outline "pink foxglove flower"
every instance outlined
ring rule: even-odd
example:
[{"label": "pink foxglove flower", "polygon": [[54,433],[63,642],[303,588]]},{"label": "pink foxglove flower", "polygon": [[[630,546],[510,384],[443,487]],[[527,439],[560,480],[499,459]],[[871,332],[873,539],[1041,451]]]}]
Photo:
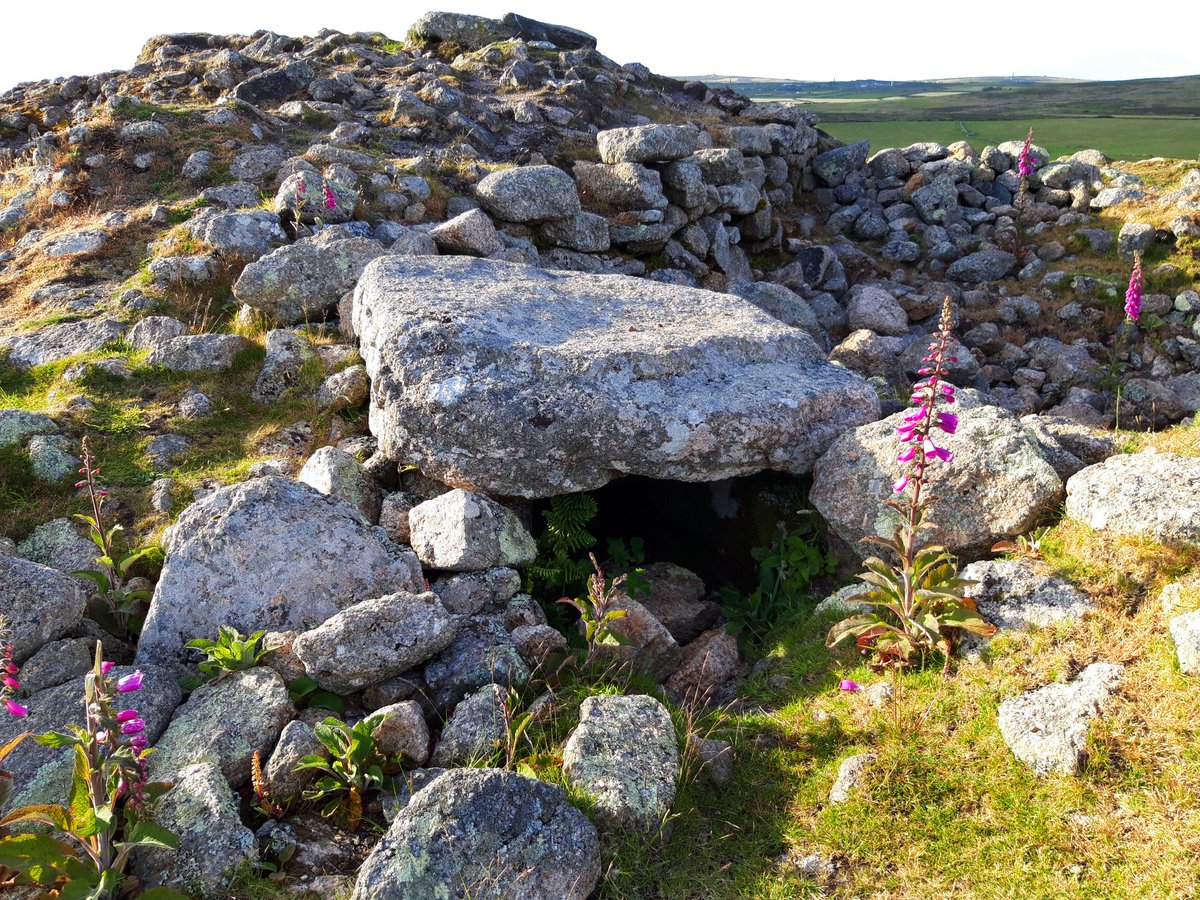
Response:
[{"label": "pink foxglove flower", "polygon": [[911,402],[917,407],[905,415],[896,430],[898,441],[904,446],[898,454],[897,461],[906,464],[906,471],[892,484],[894,493],[902,493],[913,484],[918,500],[925,477],[926,468],[935,461],[950,463],[954,456],[952,452],[935,444],[930,436],[935,427],[948,435],[957,432],[958,419],[956,415],[934,409],[940,404],[954,402],[955,387],[943,380],[949,373],[946,364],[957,359],[947,353],[950,343],[951,312],[948,300],[944,305],[941,321],[923,360],[922,379],[913,384]]},{"label": "pink foxglove flower", "polygon": [[145,724],[143,719],[139,718],[135,718],[122,724],[120,732],[124,735],[135,735],[144,731]]},{"label": "pink foxglove flower", "polygon": [[5,698],[4,703],[5,707],[10,714],[17,717],[24,717],[28,715],[28,708],[18,703],[10,698]]},{"label": "pink foxglove flower", "polygon": [[135,692],[142,688],[143,678],[143,674],[140,669],[119,679],[116,684],[118,692],[123,693]]},{"label": "pink foxglove flower", "polygon": [[839,689],[843,691],[856,692],[861,689],[859,684],[849,679],[842,679],[839,684]]},{"label": "pink foxglove flower", "polygon": [[332,189],[328,181],[323,180],[322,184],[324,199],[324,205],[327,210],[331,210],[335,208],[337,204],[336,198]]},{"label": "pink foxglove flower", "polygon": [[28,716],[28,708],[11,698],[11,693],[20,687],[20,683],[15,676],[19,673],[19,668],[14,660],[14,649],[4,620],[0,616],[0,672],[4,673],[0,681],[0,701],[11,715],[19,717]]},{"label": "pink foxglove flower", "polygon": [[1018,174],[1020,182],[1018,201],[1026,194],[1028,180],[1034,173],[1033,157],[1032,150],[1033,130],[1031,126],[1018,159]]},{"label": "pink foxglove flower", "polygon": [[1131,274],[1125,300],[1125,311],[1129,321],[1136,322],[1140,315],[1144,286],[1142,263],[1140,254],[1135,254],[1135,262]]}]

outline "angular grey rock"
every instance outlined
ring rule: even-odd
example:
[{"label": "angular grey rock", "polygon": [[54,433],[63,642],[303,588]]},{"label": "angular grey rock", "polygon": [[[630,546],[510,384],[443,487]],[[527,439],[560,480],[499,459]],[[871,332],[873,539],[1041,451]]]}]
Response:
[{"label": "angular grey rock", "polygon": [[315,77],[315,70],[306,62],[297,60],[252,76],[244,80],[234,88],[233,95],[236,99],[258,105],[276,105],[303,93]]},{"label": "angular grey rock", "polygon": [[693,126],[652,124],[642,126],[608,129],[596,134],[597,144],[602,162],[610,164],[621,163],[664,162],[681,159],[689,156],[699,148],[699,131]]},{"label": "angular grey rock", "polygon": [[[706,481],[772,468],[803,475],[834,435],[878,415],[878,398],[865,379],[830,365],[809,337],[731,296],[628,277],[549,272],[501,262],[458,258],[386,258],[369,266],[355,292],[354,323],[372,385],[371,427],[385,456],[415,463],[426,474],[448,484],[504,495],[535,497],[597,488],[619,474]],[[436,355],[425,351],[434,344],[445,348]]]},{"label": "angular grey rock", "polygon": [[856,143],[832,149],[818,155],[812,161],[813,172],[830,187],[836,187],[844,182],[850,173],[864,167],[870,150],[870,141],[864,140]]},{"label": "angular grey rock", "polygon": [[855,285],[851,292],[847,310],[848,318],[848,326],[851,330],[866,329],[881,335],[901,336],[907,334],[908,324],[908,315],[895,297],[883,288],[869,284]]},{"label": "angular grey rock", "polygon": [[684,702],[703,703],[711,701],[739,672],[741,668],[737,640],[722,627],[718,627],[702,634],[684,648],[680,664],[665,684],[670,695]]},{"label": "angular grey rock", "polygon": [[994,281],[1004,277],[1015,266],[1016,259],[1012,254],[997,250],[981,250],[954,261],[946,271],[946,276],[952,280],[969,283],[980,283]]},{"label": "angular grey rock", "polygon": [[1116,188],[1110,187],[1100,191],[1090,202],[1091,209],[1099,210],[1129,202],[1141,200],[1146,196],[1145,192],[1136,188]]},{"label": "angular grey rock", "polygon": [[152,350],[172,339],[186,334],[188,330],[183,322],[168,316],[148,316],[138,321],[129,331],[126,337],[127,342],[136,349],[145,350]]},{"label": "angular grey rock", "polygon": [[279,216],[287,212],[294,220],[298,211],[299,221],[311,225],[318,219],[327,224],[337,224],[351,221],[361,198],[354,189],[338,181],[322,178],[319,173],[307,171],[296,171],[285,179],[276,194],[273,205],[276,227],[279,227]]},{"label": "angular grey rock", "polygon": [[52,433],[57,427],[53,419],[42,413],[30,412],[23,409],[0,409],[0,448],[22,444],[32,435]]},{"label": "angular grey rock", "polygon": [[580,161],[575,164],[573,169],[578,185],[578,196],[586,207],[605,213],[624,211],[636,211],[667,208],[668,202],[663,192],[661,177],[658,172],[640,164],[627,162],[609,165]]},{"label": "angular grey rock", "polygon": [[868,752],[851,756],[846,759],[840,764],[836,780],[830,791],[829,797],[830,803],[837,804],[848,802],[861,783],[864,775],[877,758],[875,753]]},{"label": "angular grey rock", "polygon": [[282,329],[273,329],[266,334],[264,362],[251,393],[252,398],[259,403],[267,404],[278,400],[286,390],[299,380],[306,362],[314,358],[315,353],[306,337],[293,331]]},{"label": "angular grey rock", "polygon": [[[936,434],[935,442],[956,454],[951,464],[937,464],[931,473],[933,496],[927,516],[938,523],[938,541],[955,552],[972,551],[985,552],[995,541],[1030,531],[1044,512],[1053,508],[1063,497],[1063,483],[1042,452],[1039,444],[1010,412],[994,406],[971,406],[970,392],[961,391],[954,411],[960,417],[955,435]],[[859,541],[870,534],[890,539],[900,520],[896,512],[882,504],[893,495],[891,484],[901,476],[901,464],[897,462],[896,428],[908,412],[904,410],[878,422],[862,426],[834,440],[814,468],[811,500],[835,532],[862,556],[875,552]]]},{"label": "angular grey rock", "polygon": [[643,576],[649,588],[648,595],[638,597],[639,601],[652,616],[666,627],[676,642],[682,645],[692,641],[712,625],[721,610],[718,604],[705,599],[705,584],[695,573],[671,563],[654,563],[646,567]]},{"label": "angular grey rock", "polygon": [[317,737],[312,727],[304,721],[295,720],[285,725],[273,750],[263,767],[264,782],[271,797],[277,802],[300,798],[304,789],[317,774],[313,769],[296,771],[295,767],[305,756],[316,755],[329,758],[329,751]]},{"label": "angular grey rock", "polygon": [[252,756],[256,750],[265,755],[275,744],[283,728],[296,714],[282,678],[271,668],[257,667],[233,673],[225,678],[199,686],[176,712],[169,726],[155,744],[156,752],[150,757],[149,768],[154,779],[172,780],[187,766],[196,762],[210,762],[216,765],[230,786],[236,788],[250,780]]},{"label": "angular grey rock", "polygon": [[453,643],[425,667],[425,680],[428,688],[427,695],[437,709],[444,710],[454,706],[466,695],[490,683],[520,686],[527,682],[530,672],[516,649],[509,634],[495,617],[479,615],[462,621]]},{"label": "angular grey rock", "polygon": [[298,324],[310,319],[318,319],[335,306],[344,294],[352,289],[368,263],[388,251],[378,241],[359,237],[339,237],[334,229],[273,251],[244,268],[232,290],[238,300],[262,312],[277,324]]},{"label": "angular grey rock", "polygon": [[211,246],[218,255],[225,259],[237,261],[250,261],[258,258],[270,250],[287,242],[287,235],[282,228],[277,214],[261,210],[251,211],[221,212],[205,211],[189,220],[186,227],[193,237]]},{"label": "angular grey rock", "polygon": [[[138,661],[179,666],[184,642],[198,637],[212,638],[223,623],[249,634],[256,630],[308,630],[358,601],[399,591],[420,592],[424,579],[415,555],[391,543],[379,529],[368,527],[353,508],[300,483],[271,477],[255,479],[216,490],[181,513],[167,538],[167,556],[138,646]],[[245,569],[252,564],[256,577],[248,579]]]},{"label": "angular grey rock", "polygon": [[1183,674],[1193,675],[1200,674],[1200,611],[1192,611],[1172,618],[1167,625],[1175,648],[1180,670]]},{"label": "angular grey rock", "polygon": [[[54,749],[45,747],[32,740],[25,740],[6,758],[5,767],[13,775],[15,790],[7,808],[50,803],[62,804],[70,789],[73,758],[70,748]],[[68,725],[84,726],[83,676],[76,676],[60,685],[39,691],[23,702],[30,710],[28,717],[19,718],[7,715],[0,717],[0,746],[28,729],[36,733],[66,729]],[[142,691],[118,694],[115,705],[117,710],[135,708],[145,723],[144,733],[153,746],[162,734],[180,700],[181,692],[173,673],[155,666],[141,666],[143,677]],[[131,667],[119,666],[111,671],[110,677],[118,679],[133,672]],[[89,649],[94,662],[95,643]]]},{"label": "angular grey rock", "polygon": [[97,545],[81,535],[75,523],[66,518],[57,518],[41,524],[16,546],[19,555],[38,564],[51,567],[68,574],[77,571],[97,568],[95,560],[98,555]]},{"label": "angular grey rock", "polygon": [[498,758],[505,738],[503,705],[506,700],[506,689],[498,684],[487,684],[467,696],[456,705],[440,736],[430,762],[437,767],[466,766]]},{"label": "angular grey rock", "polygon": [[610,247],[610,234],[608,221],[602,216],[588,212],[580,212],[570,218],[545,222],[540,229],[543,238],[553,244],[581,252],[594,253],[605,253]]},{"label": "angular grey rock", "polygon": [[1090,722],[1101,714],[1120,680],[1123,667],[1108,663],[1092,663],[1069,684],[1051,684],[1004,701],[999,705],[998,722],[1002,737],[1018,759],[1039,774],[1075,774],[1082,764]]},{"label": "angular grey rock", "polygon": [[966,588],[963,595],[977,600],[979,611],[984,618],[1001,629],[1024,629],[1030,626],[1042,627],[1076,620],[1095,608],[1087,594],[1065,580],[1039,571],[1030,563],[1020,560],[986,560],[972,563],[960,570],[959,577],[979,582]]},{"label": "angular grey rock", "polygon": [[381,753],[402,756],[407,764],[424,766],[429,757],[430,732],[424,718],[421,706],[418,702],[411,700],[389,705],[376,710],[374,714],[383,714],[387,718],[372,732]]},{"label": "angular grey rock", "polygon": [[13,648],[14,657],[19,664],[48,642],[61,638],[82,620],[86,607],[86,592],[82,581],[57,570],[14,556],[1,555],[0,560],[0,604]]},{"label": "angular grey rock", "polygon": [[1121,227],[1118,237],[1118,254],[1127,259],[1132,259],[1136,253],[1144,253],[1153,245],[1156,231],[1154,225],[1143,223],[1133,223],[1127,222]]},{"label": "angular grey rock", "polygon": [[580,212],[580,202],[574,181],[565,171],[549,165],[532,165],[494,171],[476,185],[476,195],[486,210],[501,220],[520,223],[537,223],[553,220],[571,219]]},{"label": "angular grey rock", "polygon": [[70,476],[77,474],[81,464],[81,460],[64,449],[72,444],[66,437],[55,435],[36,435],[29,439],[28,449],[31,469],[35,477],[44,482],[53,484],[61,481]]},{"label": "angular grey rock", "polygon": [[11,341],[8,363],[20,369],[26,369],[68,358],[75,355],[100,350],[106,345],[122,338],[127,327],[109,319],[86,319],[79,321],[51,325],[28,334],[23,334]]},{"label": "angular grey rock", "polygon": [[226,782],[215,764],[207,761],[185,766],[173,775],[174,786],[155,804],[150,820],[171,832],[180,842],[177,850],[139,848],[134,854],[132,869],[144,887],[162,886],[185,892],[190,897],[214,900],[228,896],[228,889],[240,865],[257,860],[258,846],[254,833],[241,823],[238,797]]},{"label": "angular grey rock", "polygon": [[612,660],[625,665],[660,682],[666,680],[680,663],[682,652],[669,631],[641,603],[618,591],[610,598],[610,608],[624,610],[626,615],[612,622],[611,632],[624,639],[620,641],[612,637],[597,644],[596,649],[598,657]]},{"label": "angular grey rock", "polygon": [[471,50],[480,49],[488,44],[507,39],[512,36],[509,29],[501,25],[500,21],[482,16],[447,12],[430,12],[420,17],[410,28],[410,33],[418,39],[440,42],[451,42]]},{"label": "angular grey rock", "polygon": [[48,688],[55,687],[85,674],[93,668],[95,643],[91,638],[72,638],[49,642],[22,664],[19,678],[23,692],[37,693]]},{"label": "angular grey rock", "polygon": [[1097,530],[1118,534],[1152,538],[1167,544],[1200,543],[1200,459],[1150,451],[1115,455],[1101,463],[1084,468],[1067,481],[1066,514]]},{"label": "angular grey rock", "polygon": [[288,153],[282,147],[273,145],[246,148],[236,156],[230,165],[230,175],[240,181],[257,182],[276,171],[288,159]]},{"label": "angular grey rock", "polygon": [[514,512],[483,495],[460,489],[455,489],[414,507],[409,514],[410,539],[414,550],[423,563],[431,568],[458,571],[475,571],[500,566],[515,566],[531,562],[537,555],[537,544]]},{"label": "angular grey rock", "polygon": [[1167,385],[1155,380],[1143,378],[1130,378],[1123,384],[1119,402],[1109,406],[1117,409],[1121,425],[1126,428],[1147,429],[1159,429],[1183,419],[1187,412],[1173,390]]},{"label": "angular grey rock", "polygon": [[563,747],[563,772],[571,785],[590,794],[594,800],[593,815],[605,830],[652,832],[661,827],[674,799],[680,764],[675,729],[669,713],[659,701],[647,695],[605,695],[586,698],[580,709],[580,722]]},{"label": "angular grey rock", "polygon": [[517,594],[521,587],[521,576],[515,569],[498,567],[481,571],[458,575],[436,581],[432,587],[448,610],[457,615],[474,615],[486,609],[502,607]]},{"label": "angular grey rock", "polygon": [[536,898],[586,900],[600,878],[600,848],[595,827],[569,801],[563,788],[498,769],[457,769],[440,776],[416,793],[394,820],[388,832],[360,869],[351,900],[427,900],[432,897],[488,897],[500,900],[532,900]]},{"label": "angular grey rock", "polygon": [[815,313],[809,304],[798,294],[784,285],[758,281],[740,282],[730,287],[729,292],[746,300],[764,312],[787,325],[801,329],[807,333],[819,344],[823,345],[828,340]]},{"label": "angular grey rock", "polygon": [[109,236],[106,232],[99,230],[84,230],[57,236],[49,240],[41,250],[44,255],[51,258],[61,258],[75,256],[97,252],[107,244]]},{"label": "angular grey rock", "polygon": [[513,35],[528,42],[543,41],[551,43],[562,50],[577,50],[596,49],[596,38],[580,30],[570,27],[543,22],[513,13],[508,13],[499,21],[502,26],[512,31]]},{"label": "angular grey rock", "polygon": [[339,412],[343,410],[360,408],[368,401],[370,389],[370,380],[364,365],[356,364],[329,376],[322,383],[315,394],[315,401],[319,410],[333,412]]},{"label": "angular grey rock", "polygon": [[419,593],[399,592],[360,602],[331,617],[318,627],[301,633],[293,643],[293,651],[304,664],[309,675],[323,688],[339,694],[348,694],[406,671],[426,661],[450,645],[457,632],[457,620],[449,615],[433,592]]},{"label": "angular grey rock", "polygon": [[553,653],[565,653],[569,650],[566,638],[556,629],[548,625],[535,624],[518,626],[511,633],[512,640],[518,652],[526,663],[535,667]]},{"label": "angular grey rock", "polygon": [[296,480],[309,485],[324,494],[331,495],[354,507],[368,523],[379,519],[381,498],[379,488],[357,460],[351,454],[332,446],[326,446],[319,449],[311,455],[298,475]]},{"label": "angular grey rock", "polygon": [[206,372],[222,371],[230,367],[239,353],[251,347],[250,342],[239,335],[207,333],[208,334],[183,335],[168,340],[153,349],[147,359],[147,365],[164,367],[173,371]]},{"label": "angular grey rock", "polygon": [[439,250],[445,253],[487,256],[502,249],[503,245],[488,214],[481,209],[476,208],[463,213],[435,227],[430,233]]}]

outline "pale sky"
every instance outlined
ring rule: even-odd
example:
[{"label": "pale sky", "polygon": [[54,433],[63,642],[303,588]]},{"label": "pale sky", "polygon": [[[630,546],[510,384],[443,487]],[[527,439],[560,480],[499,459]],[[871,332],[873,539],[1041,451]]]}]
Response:
[{"label": "pale sky", "polygon": [[[444,9],[498,17],[509,11],[582,29],[598,37],[598,50],[620,63],[642,62],[661,75],[731,74],[816,80],[915,79],[1016,74],[1112,79],[1200,74],[1194,38],[1200,29],[1200,4],[1185,0],[1156,0],[1141,7],[1147,14],[1144,25],[1134,5],[1103,0],[1083,4],[933,0],[924,3],[866,0],[855,2],[713,2],[665,3],[652,0],[589,0],[586,4],[537,0],[449,0]],[[0,92],[21,81],[130,68],[144,40],[155,34],[189,31],[248,34],[262,28],[294,36],[310,35],[324,27],[345,31],[381,31],[399,40],[418,17],[432,7],[431,1],[343,0],[260,2],[253,0],[108,0],[8,0],[0,17]]]}]

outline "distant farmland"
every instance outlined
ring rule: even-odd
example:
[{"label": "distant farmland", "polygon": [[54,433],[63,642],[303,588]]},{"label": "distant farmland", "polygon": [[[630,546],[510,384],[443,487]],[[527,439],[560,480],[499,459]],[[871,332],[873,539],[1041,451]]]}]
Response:
[{"label": "distant farmland", "polygon": [[1107,82],[1072,81],[1026,78],[986,78],[915,82],[862,81],[856,82],[806,82],[710,77],[703,79],[713,86],[728,86],[757,100],[787,100],[812,109],[821,119],[821,128],[843,141],[870,139],[873,148],[905,145],[926,139],[946,143],[964,139],[979,145],[1023,138],[1030,124],[1035,128],[1036,140],[1055,156],[1094,147],[1115,159],[1139,159],[1157,156],[1190,159],[1200,157],[1200,76]]}]

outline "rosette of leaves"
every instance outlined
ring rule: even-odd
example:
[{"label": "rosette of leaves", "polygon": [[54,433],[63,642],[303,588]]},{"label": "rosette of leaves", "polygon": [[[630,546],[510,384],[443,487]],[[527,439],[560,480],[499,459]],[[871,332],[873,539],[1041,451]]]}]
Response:
[{"label": "rosette of leaves", "polygon": [[918,510],[915,530],[903,525],[897,528],[891,540],[870,536],[865,541],[888,547],[902,560],[912,562],[894,566],[877,557],[869,557],[864,564],[866,570],[857,576],[865,583],[867,589],[846,599],[846,604],[865,604],[873,608],[870,612],[854,615],[835,624],[827,636],[827,646],[831,648],[848,638],[855,638],[858,651],[871,657],[867,665],[874,671],[903,668],[912,662],[914,656],[937,650],[943,653],[948,664],[952,649],[954,630],[959,629],[984,636],[995,634],[995,627],[982,619],[973,599],[962,596],[963,589],[976,582],[958,577],[956,559],[944,546],[932,545],[916,550],[913,545],[922,517]]},{"label": "rosette of leaves", "polygon": [[255,667],[264,656],[274,650],[275,646],[260,646],[259,643],[265,634],[265,630],[260,630],[244,638],[238,630],[230,626],[222,625],[219,629],[217,640],[195,639],[187,642],[185,646],[201,651],[205,658],[198,663],[199,671],[208,678],[218,678],[231,673]]},{"label": "rosette of leaves", "polygon": [[374,733],[391,715],[377,713],[351,725],[330,716],[314,728],[315,734],[330,754],[328,759],[318,755],[305,756],[295,767],[295,771],[313,770],[319,773],[312,787],[304,793],[304,798],[321,804],[320,811],[323,816],[337,818],[350,831],[356,831],[363,818],[363,799],[369,791],[392,785],[394,773],[385,771],[391,761],[379,750]]}]

